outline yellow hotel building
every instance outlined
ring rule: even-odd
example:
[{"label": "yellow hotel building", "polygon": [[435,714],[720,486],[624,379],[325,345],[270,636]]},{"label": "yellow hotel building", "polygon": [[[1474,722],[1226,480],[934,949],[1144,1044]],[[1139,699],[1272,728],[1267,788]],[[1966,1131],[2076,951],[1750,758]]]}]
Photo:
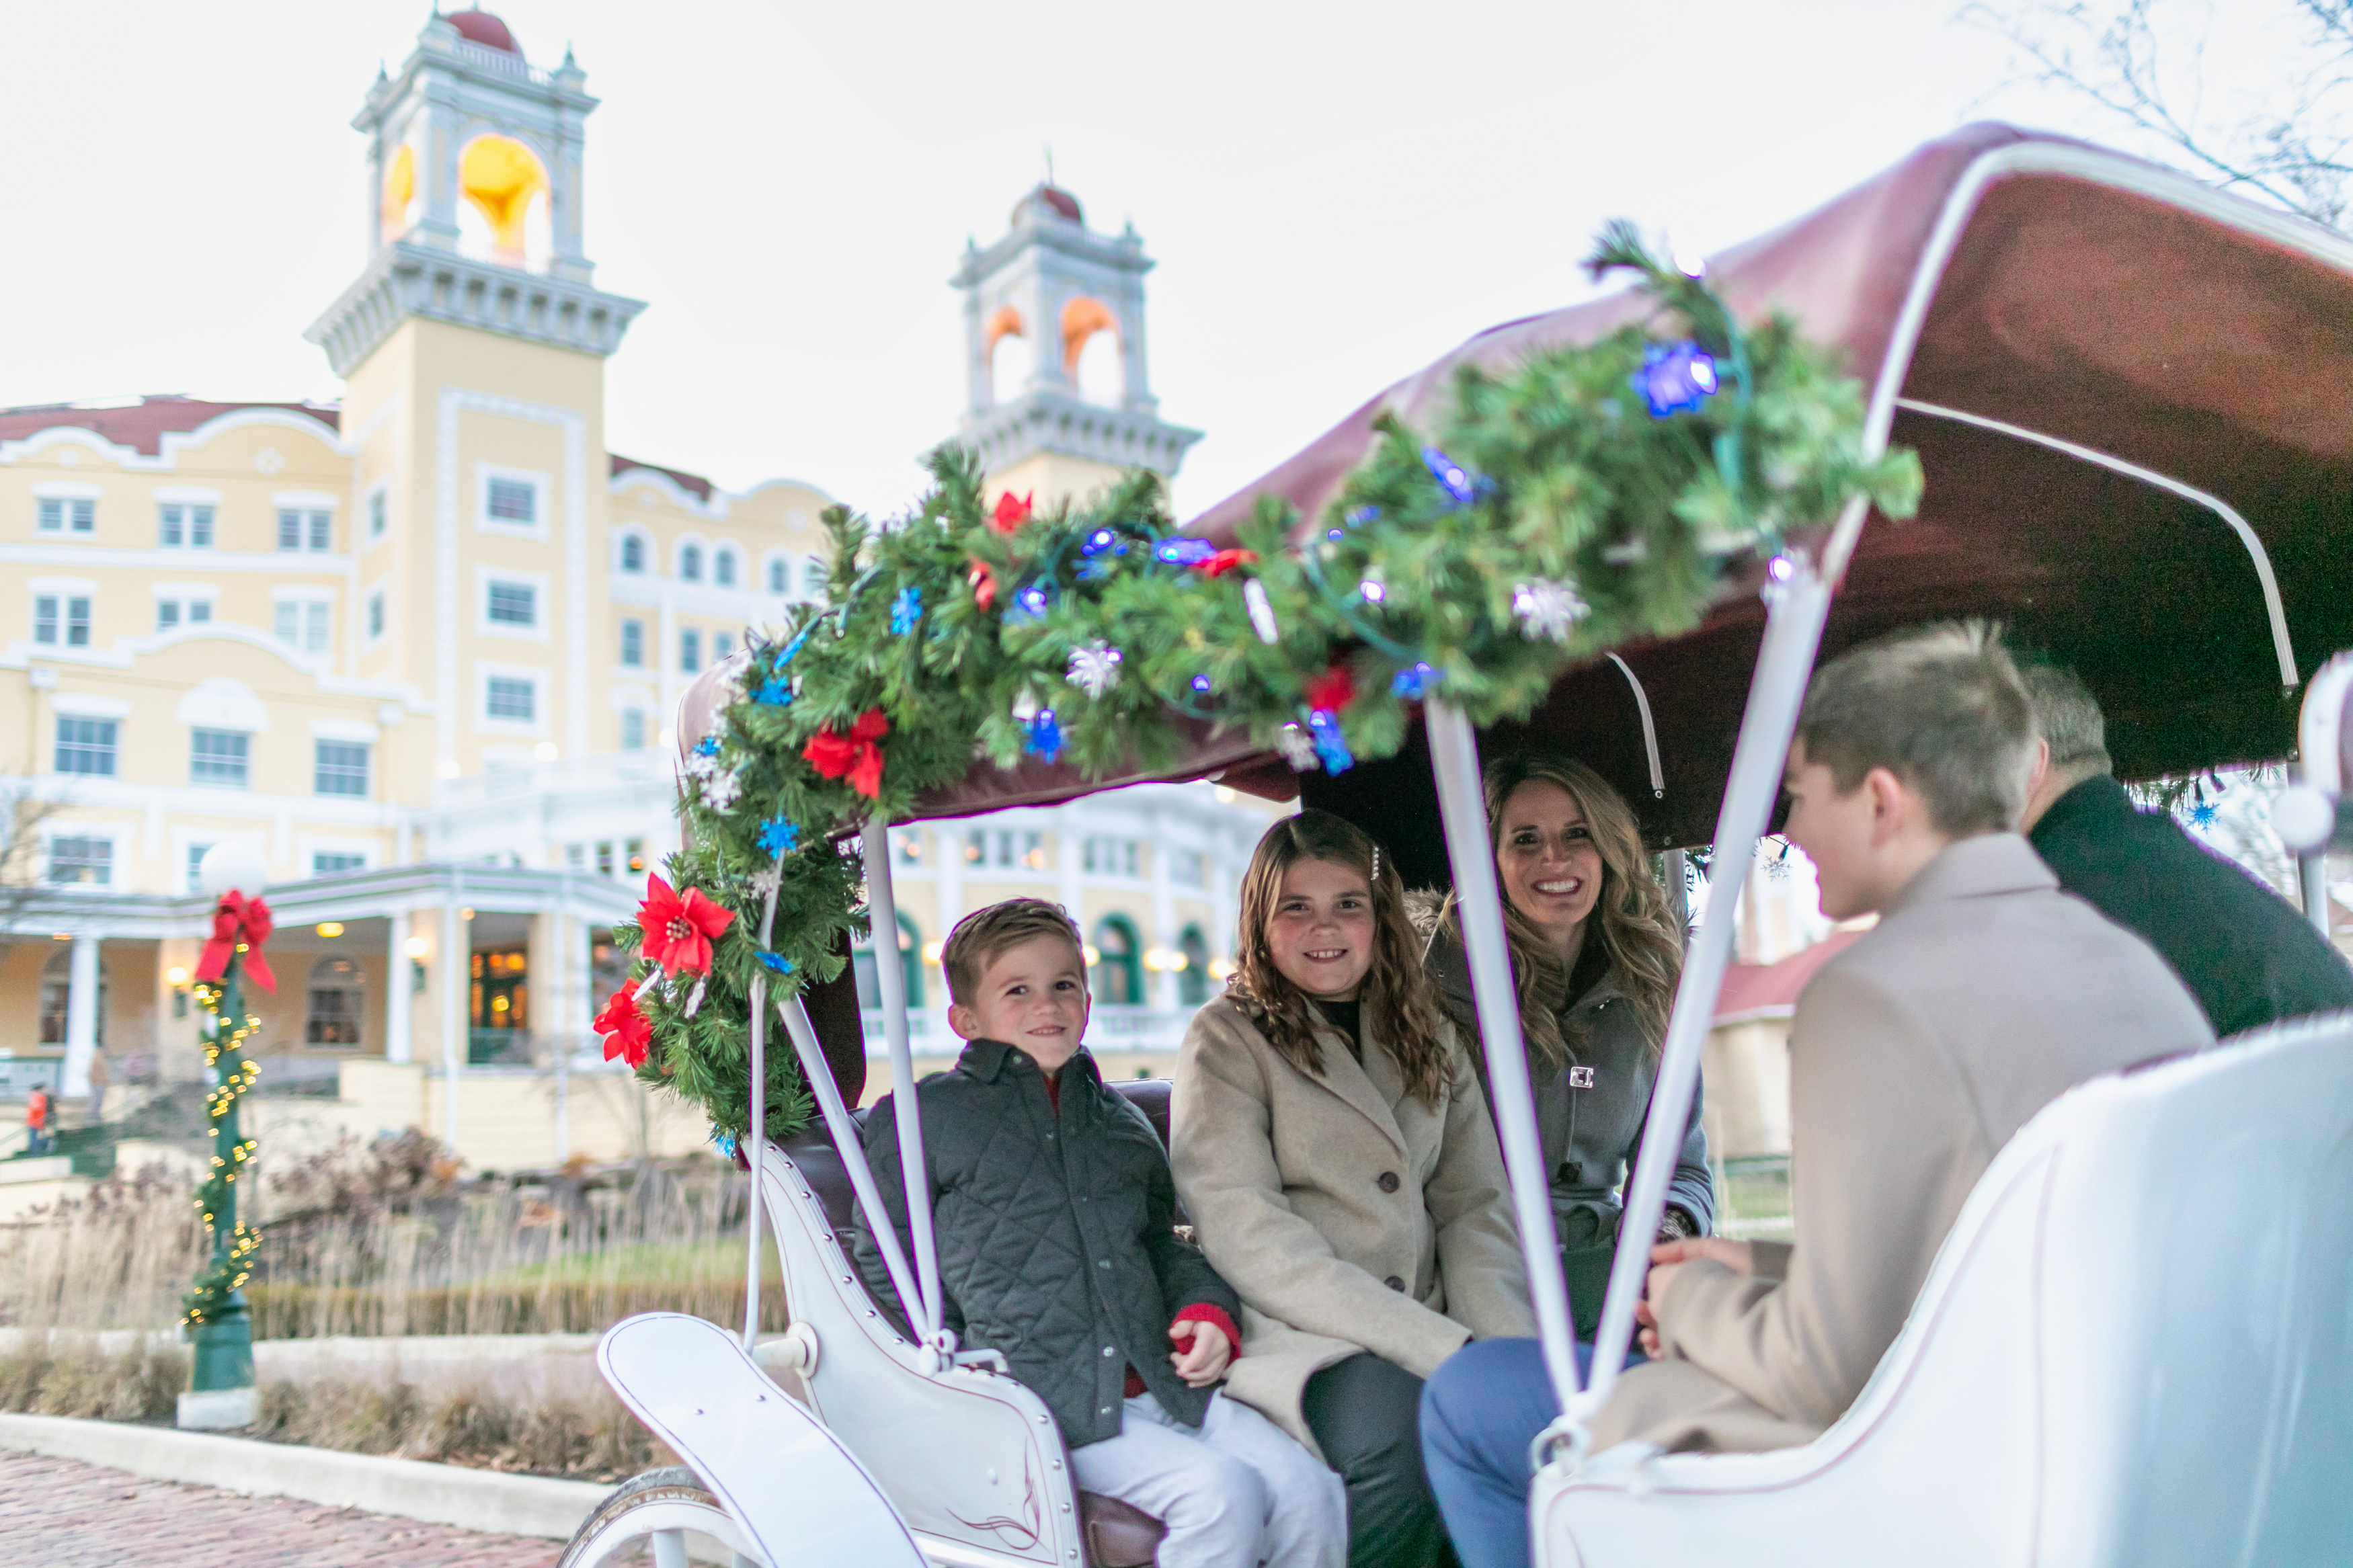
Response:
[{"label": "yellow hotel building", "polygon": [[[0,772],[16,800],[15,846],[0,867],[0,1100],[46,1084],[71,1105],[89,1094],[97,1050],[117,1085],[193,1083],[202,1073],[186,985],[209,915],[194,868],[212,844],[245,839],[268,858],[278,993],[251,999],[264,1024],[264,1144],[422,1126],[494,1169],[699,1143],[704,1129],[604,1065],[587,1025],[612,977],[605,929],[633,913],[646,871],[677,843],[668,716],[692,676],[824,584],[823,491],[784,479],[733,495],[691,473],[611,454],[603,434],[604,369],[642,304],[596,289],[581,239],[585,73],[533,67],[496,16],[466,11],[432,19],[397,75],[379,76],[353,124],[365,136],[374,214],[366,267],[308,332],[347,385],[340,405],[223,404],[160,396],[0,410],[0,552],[17,585],[0,603]],[[1162,1069],[1231,946],[1233,889],[1267,813],[1206,786],[1166,787],[901,833],[901,948],[924,1049],[949,1050],[936,947],[959,913],[1016,892],[1058,898],[1079,916],[1096,951],[1097,1044],[1112,1071]],[[1161,423],[1145,374],[1141,240],[1094,234],[1068,194],[1040,185],[997,245],[964,255],[971,405],[958,437],[983,452],[997,487],[1071,495],[1136,465],[1172,474],[1197,433]]]}]

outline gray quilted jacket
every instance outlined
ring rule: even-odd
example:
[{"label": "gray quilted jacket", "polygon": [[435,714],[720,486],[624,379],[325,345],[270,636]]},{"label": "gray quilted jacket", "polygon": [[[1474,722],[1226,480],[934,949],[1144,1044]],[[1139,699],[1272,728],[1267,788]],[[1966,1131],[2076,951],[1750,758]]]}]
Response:
[{"label": "gray quilted jacket", "polygon": [[[1166,1156],[1145,1114],[1103,1084],[1092,1056],[1082,1049],[1060,1070],[1057,1110],[1040,1070],[1024,1052],[984,1039],[968,1045],[953,1070],[927,1079],[917,1087],[947,1324],[965,1348],[1001,1351],[1015,1376],[1046,1401],[1072,1447],[1119,1435],[1124,1379],[1131,1364],[1166,1411],[1191,1426],[1201,1423],[1212,1391],[1187,1387],[1170,1366],[1169,1325],[1184,1307],[1212,1304],[1239,1320],[1240,1300],[1198,1250],[1175,1236],[1175,1193]],[[862,1144],[902,1246],[909,1245],[899,1147],[889,1096],[868,1113]],[[861,1211],[856,1254],[870,1290],[900,1323],[906,1321]]]}]

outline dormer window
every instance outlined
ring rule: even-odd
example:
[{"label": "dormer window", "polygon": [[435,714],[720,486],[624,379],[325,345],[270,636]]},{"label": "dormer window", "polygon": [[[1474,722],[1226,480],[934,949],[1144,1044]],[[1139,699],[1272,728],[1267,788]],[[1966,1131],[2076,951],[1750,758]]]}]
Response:
[{"label": "dormer window", "polygon": [[702,577],[702,555],[700,546],[688,544],[681,548],[679,557],[679,577],[685,582],[700,582]]}]

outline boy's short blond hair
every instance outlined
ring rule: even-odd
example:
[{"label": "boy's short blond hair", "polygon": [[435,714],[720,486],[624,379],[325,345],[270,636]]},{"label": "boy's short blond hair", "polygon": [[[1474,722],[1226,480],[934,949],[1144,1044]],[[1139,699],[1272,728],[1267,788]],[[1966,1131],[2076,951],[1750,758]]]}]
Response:
[{"label": "boy's short blond hair", "polygon": [[943,947],[942,963],[953,1003],[970,1005],[988,964],[1008,949],[1044,935],[1067,940],[1080,961],[1081,974],[1084,980],[1084,945],[1079,928],[1061,906],[1041,899],[1017,898],[991,905],[967,915],[955,925]]}]

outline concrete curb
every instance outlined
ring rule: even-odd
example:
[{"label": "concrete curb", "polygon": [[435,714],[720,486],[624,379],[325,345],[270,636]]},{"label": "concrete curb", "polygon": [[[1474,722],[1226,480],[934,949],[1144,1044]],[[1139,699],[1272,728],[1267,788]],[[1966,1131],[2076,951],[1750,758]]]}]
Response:
[{"label": "concrete curb", "polygon": [[276,1496],[499,1534],[566,1541],[611,1489],[606,1486],[212,1435],[69,1417],[0,1414],[0,1447],[81,1461],[156,1479],[210,1487],[252,1496]]}]

